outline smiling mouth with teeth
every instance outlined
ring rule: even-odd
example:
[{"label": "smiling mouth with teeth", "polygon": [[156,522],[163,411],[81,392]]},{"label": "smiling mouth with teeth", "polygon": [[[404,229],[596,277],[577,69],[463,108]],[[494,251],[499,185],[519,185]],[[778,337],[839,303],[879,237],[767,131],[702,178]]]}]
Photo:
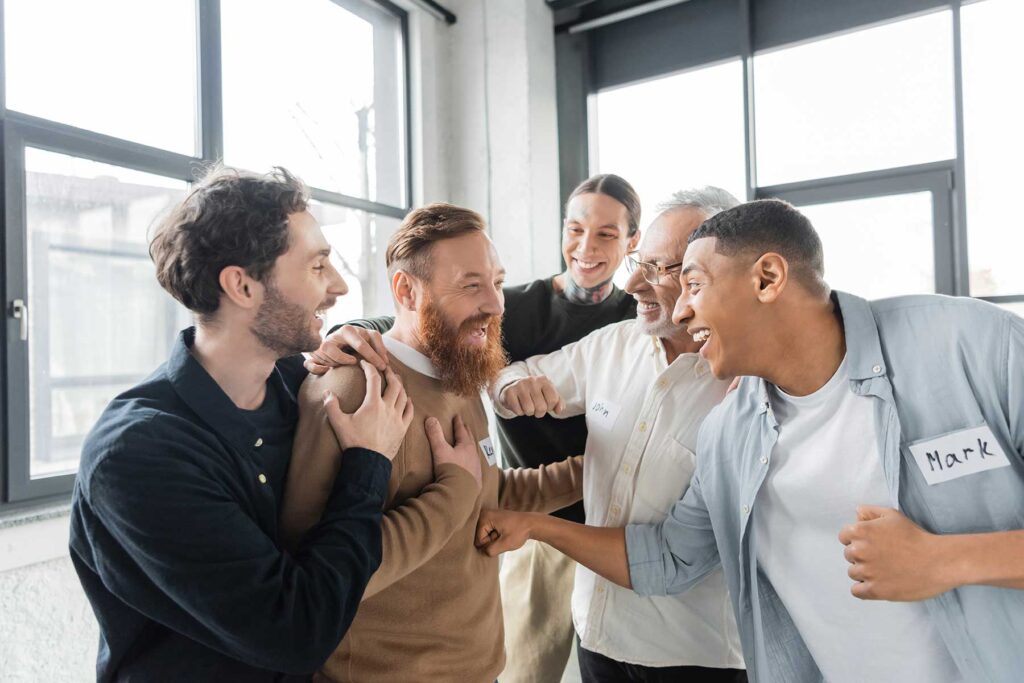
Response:
[{"label": "smiling mouth with teeth", "polygon": [[595,268],[603,264],[600,262],[591,262],[583,261],[577,258],[575,260],[578,265],[583,268],[588,269]]},{"label": "smiling mouth with teeth", "polygon": [[702,342],[707,340],[711,335],[711,331],[708,329],[702,329],[692,335],[693,341],[696,342]]}]

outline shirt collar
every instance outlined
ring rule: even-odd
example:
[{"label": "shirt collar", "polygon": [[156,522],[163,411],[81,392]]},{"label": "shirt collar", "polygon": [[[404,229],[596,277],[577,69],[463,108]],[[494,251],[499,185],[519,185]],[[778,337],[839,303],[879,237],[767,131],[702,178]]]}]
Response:
[{"label": "shirt collar", "polygon": [[415,371],[434,379],[440,379],[440,376],[432,362],[427,356],[389,335],[383,335],[384,344],[389,353],[397,358],[402,364]]},{"label": "shirt collar", "polygon": [[[660,361],[659,371],[663,371],[669,366],[666,361],[665,356],[664,346],[659,337],[652,335],[647,335],[651,342],[648,348],[648,353]],[[695,357],[692,367],[696,377],[701,377],[710,372],[710,366],[706,360],[697,353],[686,353],[678,355],[672,365],[676,365],[679,360],[691,356]]]},{"label": "shirt collar", "polygon": [[[257,428],[233,402],[190,352],[195,338],[195,327],[189,327],[182,331],[172,348],[166,367],[170,383],[183,402],[206,424],[240,452],[249,452],[260,437]],[[279,391],[281,396],[295,411],[296,399],[284,380],[279,369],[276,365],[268,380],[267,391]]]}]

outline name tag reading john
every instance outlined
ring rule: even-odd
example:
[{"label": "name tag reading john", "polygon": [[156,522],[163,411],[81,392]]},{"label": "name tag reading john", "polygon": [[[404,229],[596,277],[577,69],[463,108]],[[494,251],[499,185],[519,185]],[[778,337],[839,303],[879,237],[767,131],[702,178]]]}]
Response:
[{"label": "name tag reading john", "polygon": [[605,399],[598,398],[590,401],[587,409],[588,425],[592,425],[605,431],[609,431],[613,428],[620,410],[620,406]]},{"label": "name tag reading john", "polygon": [[979,427],[962,430],[926,441],[919,442],[908,447],[928,484],[934,485],[985,471],[1010,466],[1007,456],[986,424]]},{"label": "name tag reading john", "polygon": [[496,463],[496,454],[490,438],[487,437],[477,443],[478,444],[489,466],[494,466]]}]

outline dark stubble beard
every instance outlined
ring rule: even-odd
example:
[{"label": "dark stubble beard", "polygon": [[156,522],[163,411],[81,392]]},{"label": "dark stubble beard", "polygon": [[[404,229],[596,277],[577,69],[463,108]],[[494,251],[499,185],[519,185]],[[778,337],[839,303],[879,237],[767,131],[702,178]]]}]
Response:
[{"label": "dark stubble beard", "polygon": [[287,300],[276,287],[273,282],[268,280],[264,285],[264,299],[257,311],[255,318],[250,329],[260,344],[272,351],[280,358],[306,351],[315,351],[321,343],[319,336],[310,330],[310,312],[304,308]]},{"label": "dark stubble beard", "polygon": [[[440,310],[429,301],[425,301],[421,310],[420,329],[426,352],[439,374],[444,390],[463,395],[478,393],[489,385],[507,364],[507,358],[501,341],[501,316],[482,315],[469,319],[457,328],[446,320]],[[487,339],[482,347],[468,344],[466,340],[468,335],[486,324]]]}]

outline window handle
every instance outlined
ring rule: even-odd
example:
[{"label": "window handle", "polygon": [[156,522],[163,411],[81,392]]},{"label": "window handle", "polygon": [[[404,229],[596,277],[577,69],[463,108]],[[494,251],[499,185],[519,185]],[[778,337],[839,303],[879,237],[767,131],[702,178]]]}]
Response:
[{"label": "window handle", "polygon": [[11,302],[9,312],[11,317],[20,321],[20,337],[21,341],[28,341],[28,321],[29,315],[28,306],[24,300],[20,299],[16,299]]}]

